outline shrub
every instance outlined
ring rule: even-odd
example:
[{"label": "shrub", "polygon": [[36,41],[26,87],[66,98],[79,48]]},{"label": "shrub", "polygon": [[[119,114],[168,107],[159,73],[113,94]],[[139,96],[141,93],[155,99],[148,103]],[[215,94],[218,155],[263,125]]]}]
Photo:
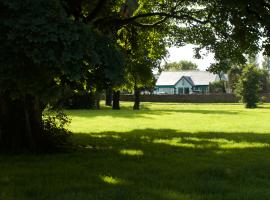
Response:
[{"label": "shrub", "polygon": [[257,103],[261,100],[262,82],[262,77],[263,75],[261,70],[257,68],[253,65],[248,65],[243,68],[243,71],[238,80],[235,91],[237,96],[240,97],[242,102],[245,103],[246,108],[253,108],[257,107]]},{"label": "shrub", "polygon": [[53,110],[50,108],[46,109],[46,110],[43,115],[43,120],[44,140],[44,146],[47,148],[43,150],[45,151],[48,150],[53,151],[60,148],[65,144],[67,143],[67,139],[70,133],[70,131],[68,131],[67,127],[70,123],[70,120],[65,113],[61,110]]},{"label": "shrub", "polygon": [[225,86],[225,81],[221,80],[222,81],[216,81],[210,84],[209,87],[210,93],[226,93]]}]

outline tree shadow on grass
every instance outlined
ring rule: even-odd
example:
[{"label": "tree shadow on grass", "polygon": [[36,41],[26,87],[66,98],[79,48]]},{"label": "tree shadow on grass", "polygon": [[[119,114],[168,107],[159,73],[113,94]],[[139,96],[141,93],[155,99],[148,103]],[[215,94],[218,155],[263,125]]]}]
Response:
[{"label": "tree shadow on grass", "polygon": [[71,137],[74,147],[70,153],[44,156],[0,157],[0,184],[1,188],[0,199],[13,191],[13,199],[80,199],[115,200],[124,199],[139,200],[143,199],[152,200],[240,200],[269,199],[270,175],[269,171],[270,165],[270,134],[201,132],[195,133],[181,132],[169,129],[139,129],[127,133],[119,132],[107,132],[88,134],[73,134]]},{"label": "tree shadow on grass", "polygon": [[269,188],[270,184],[270,174],[268,173],[270,165],[270,160],[269,156],[270,150],[270,134],[242,133],[235,134],[210,132],[186,133],[168,129],[161,130],[149,129],[142,130],[135,130],[127,133],[109,132],[94,134],[74,134],[73,138],[79,146],[78,151],[91,155],[100,155],[104,163],[97,173],[106,188],[110,188],[115,191],[124,190],[129,191],[121,197],[124,199],[141,199],[136,194],[143,194],[143,199],[236,199],[267,199],[270,194]]},{"label": "tree shadow on grass", "polygon": [[200,110],[190,109],[184,110],[186,109],[181,109],[175,110],[171,109],[161,109],[149,110],[143,109],[141,110],[134,111],[128,110],[76,110],[72,111],[72,110],[67,111],[68,115],[72,117],[89,118],[94,118],[104,116],[108,117],[121,118],[152,118],[153,115],[168,115],[178,113],[196,114],[211,115],[236,115],[240,113],[240,111],[219,110],[214,110],[204,109]]}]

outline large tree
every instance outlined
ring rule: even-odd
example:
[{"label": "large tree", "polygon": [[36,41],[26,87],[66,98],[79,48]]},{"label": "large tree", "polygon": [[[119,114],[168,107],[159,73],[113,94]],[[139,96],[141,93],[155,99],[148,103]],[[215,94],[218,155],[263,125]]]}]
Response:
[{"label": "large tree", "polygon": [[165,57],[167,53],[166,46],[166,42],[163,34],[159,32],[154,29],[145,30],[140,27],[136,27],[132,26],[131,28],[127,27],[123,27],[119,32],[119,38],[118,43],[125,49],[126,55],[126,79],[124,87],[128,90],[134,92],[134,103],[133,110],[140,110],[140,94],[143,89],[150,88],[154,88],[154,79],[153,70],[161,63],[161,59]]},{"label": "large tree", "polygon": [[200,58],[200,49],[204,48],[215,53],[216,60],[220,61],[229,60],[234,63],[240,63],[245,61],[244,53],[249,54],[256,51],[260,48],[259,38],[265,38],[263,46],[265,54],[270,54],[270,39],[269,12],[270,4],[268,0],[241,0],[237,1],[231,0],[198,0],[194,1],[186,0],[156,0],[152,1],[146,0],[135,1],[113,0],[49,0],[45,1],[39,0],[28,0],[24,1],[10,0],[0,0],[0,40],[1,44],[0,73],[0,145],[1,149],[15,150],[26,149],[35,151],[41,147],[43,142],[42,107],[57,98],[63,89],[75,81],[82,86],[92,72],[99,66],[104,73],[107,65],[115,67],[115,71],[125,66],[123,57],[117,43],[119,38],[118,31],[125,27],[139,27],[141,31],[152,30],[162,34],[168,46],[173,45],[181,46],[187,43],[193,43],[198,45],[196,56]]},{"label": "large tree", "polygon": [[122,61],[122,57],[119,52],[115,43],[109,38],[104,39],[92,26],[70,18],[59,1],[55,0],[41,1],[43,0],[13,1],[4,0],[0,2],[1,13],[0,28],[1,33],[0,40],[1,44],[0,75],[0,150],[17,151],[25,150],[36,151],[44,150],[47,144],[44,144],[46,135],[43,128],[42,113],[45,105],[55,100],[65,88],[75,85],[79,86],[84,84],[84,80],[88,80],[87,74],[91,74],[98,66],[123,66]]}]

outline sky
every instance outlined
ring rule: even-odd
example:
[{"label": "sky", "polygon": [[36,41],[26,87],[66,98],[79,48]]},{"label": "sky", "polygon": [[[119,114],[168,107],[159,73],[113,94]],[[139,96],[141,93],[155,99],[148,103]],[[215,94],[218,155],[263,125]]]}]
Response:
[{"label": "sky", "polygon": [[[183,47],[177,48],[179,47],[172,47],[168,49],[169,53],[169,57],[165,60],[168,62],[177,62],[181,60],[187,60],[197,64],[199,69],[200,70],[204,71],[212,64],[210,63],[215,63],[214,55],[213,53],[209,53],[206,57],[205,55],[202,59],[195,59],[194,57],[194,53],[193,49],[195,46],[190,44]],[[261,65],[262,59],[262,54],[260,54],[259,53],[258,58],[259,65]]]},{"label": "sky", "polygon": [[172,47],[168,49],[169,53],[169,57],[165,60],[168,62],[177,62],[181,60],[186,60],[191,61],[197,64],[199,69],[203,71],[205,71],[210,65],[210,64],[215,62],[214,58],[214,54],[210,53],[206,56],[203,57],[203,59],[195,59],[194,57],[194,53],[193,49],[195,46],[190,44],[183,47],[177,48],[179,47]]}]

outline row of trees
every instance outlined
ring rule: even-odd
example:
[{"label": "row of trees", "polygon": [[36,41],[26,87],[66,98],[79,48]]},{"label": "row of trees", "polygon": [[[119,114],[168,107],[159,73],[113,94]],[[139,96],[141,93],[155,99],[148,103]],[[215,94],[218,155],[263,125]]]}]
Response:
[{"label": "row of trees", "polygon": [[[166,46],[181,46],[187,43],[197,44],[196,57],[200,57],[200,50],[204,48],[214,53],[218,64],[215,68],[225,68],[224,62],[241,63],[246,62],[243,54],[257,51],[263,47],[265,54],[270,54],[269,19],[270,2],[266,0],[242,0],[234,1],[212,0],[198,0],[194,1],[184,0],[156,0],[152,1],[144,0],[91,0],[27,0],[23,1],[9,0],[0,0],[0,51],[1,55],[0,62],[0,150],[15,151],[27,150],[32,151],[40,151],[48,145],[44,143],[47,134],[42,116],[45,107],[49,104],[56,106],[60,99],[71,92],[98,96],[99,92],[109,88],[115,91],[115,99],[122,84],[126,81],[135,92],[149,81],[148,76],[153,66],[158,66],[160,59],[166,55]],[[260,39],[264,37],[264,43],[260,46]]]},{"label": "row of trees", "polygon": [[159,73],[161,73],[163,71],[179,71],[184,70],[182,71],[189,70],[198,70],[198,65],[190,61],[184,60],[180,60],[182,61],[174,62],[166,63],[160,67],[159,68]]}]

